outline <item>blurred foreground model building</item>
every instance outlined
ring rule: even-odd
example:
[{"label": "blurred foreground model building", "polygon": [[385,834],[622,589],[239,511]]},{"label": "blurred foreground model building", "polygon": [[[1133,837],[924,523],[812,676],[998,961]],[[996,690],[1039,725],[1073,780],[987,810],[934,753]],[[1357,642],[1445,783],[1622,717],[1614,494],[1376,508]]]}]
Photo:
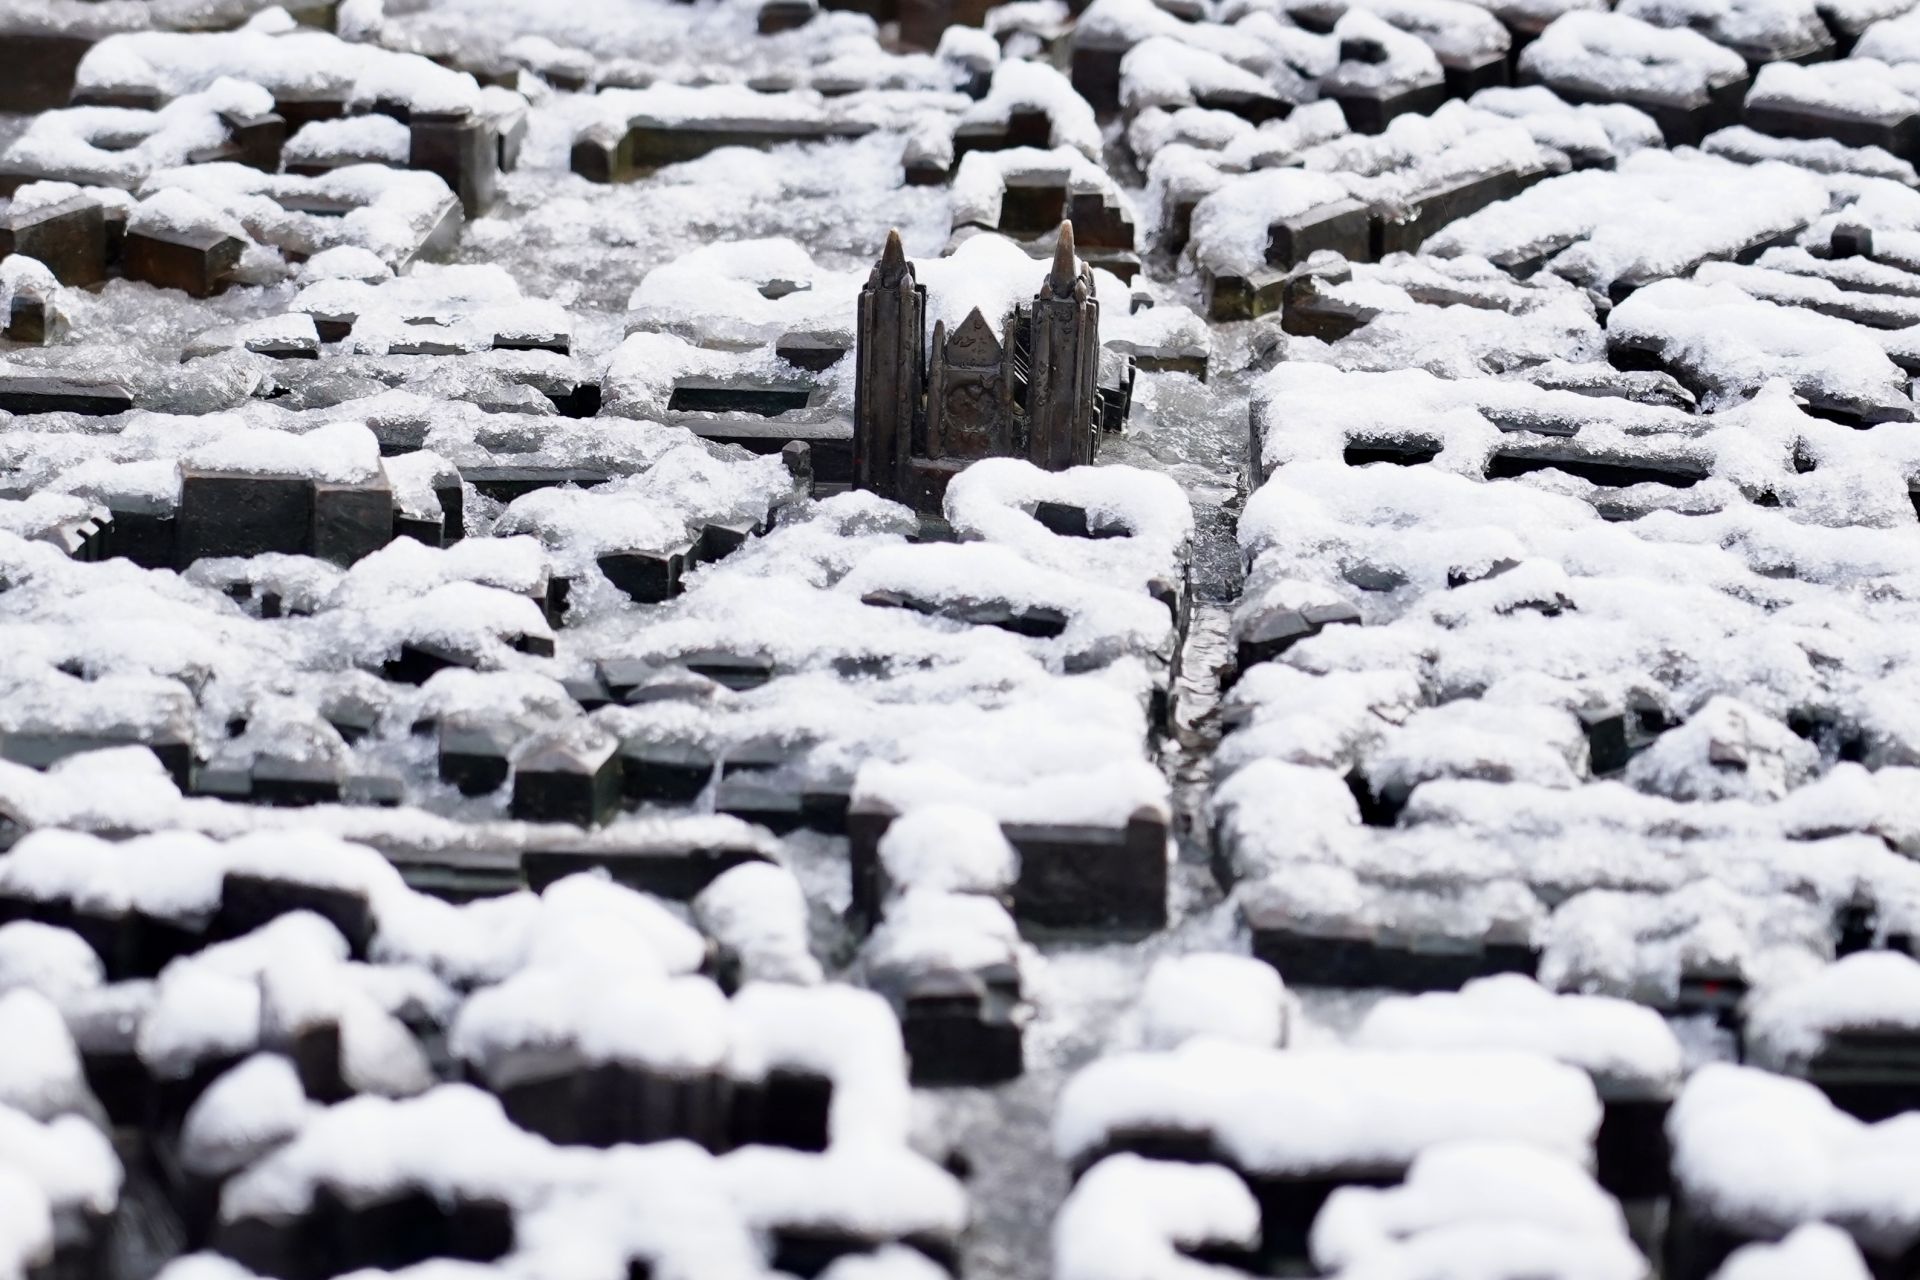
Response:
[{"label": "blurred foreground model building", "polygon": [[935,323],[930,349],[926,335],[927,294],[894,231],[860,295],[857,328],[854,457],[854,486],[938,514],[949,480],[971,461],[990,456],[1022,457],[1045,469],[1059,470],[1092,462],[1103,427],[1116,429],[1124,419],[1130,387],[1101,388],[1099,310],[1091,268],[1076,260],[1071,222],[1063,224],[1052,265],[1031,304],[1017,307],[999,336],[977,307],[949,334],[943,321]]}]

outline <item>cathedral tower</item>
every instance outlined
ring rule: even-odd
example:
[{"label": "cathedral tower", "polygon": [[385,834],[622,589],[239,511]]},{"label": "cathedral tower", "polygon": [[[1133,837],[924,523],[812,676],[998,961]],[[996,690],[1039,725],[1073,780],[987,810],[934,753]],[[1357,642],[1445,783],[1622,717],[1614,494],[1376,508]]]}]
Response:
[{"label": "cathedral tower", "polygon": [[1031,370],[1027,413],[1029,461],[1052,471],[1092,463],[1098,428],[1098,386],[1099,364],[1098,310],[1090,268],[1077,263],[1071,221],[1062,225],[1052,266],[1033,304],[1031,327]]},{"label": "cathedral tower", "polygon": [[861,292],[858,303],[853,453],[854,486],[894,500],[908,500],[908,468],[923,391],[926,299],[897,231],[890,232],[882,255]]}]

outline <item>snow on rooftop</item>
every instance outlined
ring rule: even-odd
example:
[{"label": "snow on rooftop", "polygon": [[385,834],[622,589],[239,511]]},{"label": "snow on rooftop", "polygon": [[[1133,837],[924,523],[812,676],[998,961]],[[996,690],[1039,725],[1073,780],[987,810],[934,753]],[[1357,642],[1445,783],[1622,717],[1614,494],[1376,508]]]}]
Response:
[{"label": "snow on rooftop", "polygon": [[1550,993],[1522,975],[1503,975],[1470,981],[1460,992],[1388,998],[1369,1011],[1355,1033],[1355,1043],[1372,1048],[1432,1049],[1453,1046],[1465,1049],[1506,1048],[1534,1050],[1587,1071],[1605,1092],[1664,1096],[1678,1088],[1682,1073],[1682,1047],[1664,1021],[1652,1011],[1626,1001],[1605,997]]},{"label": "snow on rooftop", "polygon": [[245,79],[219,77],[196,92],[176,97],[154,112],[117,107],[83,106],[37,115],[24,133],[0,154],[0,162],[16,173],[38,174],[86,185],[133,189],[153,170],[188,163],[196,152],[214,152],[228,143],[229,130],[223,117],[254,117],[270,113],[274,99],[263,89]]},{"label": "snow on rooftop", "polygon": [[1243,1182],[1227,1170],[1213,1166],[1152,1161],[1124,1153],[1107,1157],[1082,1176],[1062,1207],[1053,1227],[1053,1274],[1060,1280],[1095,1280],[1120,1274],[1169,1277],[1226,1274],[1193,1261],[1189,1255],[1207,1247],[1251,1248],[1260,1238],[1259,1206]]},{"label": "snow on rooftop", "polygon": [[1649,1274],[1648,1264],[1629,1239],[1621,1206],[1600,1189],[1576,1162],[1518,1143],[1461,1141],[1430,1146],[1414,1159],[1401,1185],[1382,1188],[1356,1186],[1337,1189],[1314,1219],[1310,1241],[1314,1261],[1324,1274],[1352,1277],[1395,1274],[1468,1274],[1515,1277],[1541,1272],[1591,1280],[1641,1280]]},{"label": "snow on rooftop", "polygon": [[1690,105],[1702,103],[1712,89],[1745,75],[1745,63],[1738,54],[1694,30],[1653,25],[1628,13],[1575,11],[1559,16],[1521,54],[1521,69],[1549,83],[1602,97]]},{"label": "snow on rooftop", "polygon": [[296,1136],[307,1122],[322,1109],[306,1098],[291,1059],[273,1054],[255,1054],[234,1067],[213,1082],[188,1111],[181,1131],[181,1159],[186,1168],[199,1175],[217,1177],[234,1173]]},{"label": "snow on rooftop", "polygon": [[1737,1247],[1715,1275],[1715,1280],[1794,1280],[1816,1274],[1838,1280],[1866,1280],[1870,1274],[1857,1246],[1844,1231],[1824,1223],[1812,1223],[1797,1227],[1778,1243],[1758,1242]]},{"label": "snow on rooftop", "polygon": [[1791,1074],[1819,1056],[1833,1037],[1881,1034],[1896,1037],[1908,1033],[1920,1016],[1920,962],[1895,951],[1868,951],[1846,956],[1806,979],[1760,992],[1750,1007],[1746,1027],[1749,1061]]},{"label": "snow on rooftop", "polygon": [[1341,1171],[1398,1172],[1432,1144],[1462,1138],[1507,1139],[1526,1143],[1585,1166],[1599,1117],[1599,1104],[1584,1073],[1535,1055],[1508,1052],[1440,1053],[1429,1051],[1281,1050],[1200,1038],[1171,1051],[1111,1055],[1075,1075],[1055,1110],[1054,1150],[1067,1161],[1087,1159],[1124,1135],[1158,1131],[1203,1137],[1244,1172],[1263,1175],[1319,1176]]},{"label": "snow on rooftop", "polygon": [[1920,1234],[1920,1227],[1903,1197],[1915,1151],[1913,1128],[1902,1119],[1867,1125],[1838,1110],[1812,1085],[1752,1068],[1715,1063],[1693,1074],[1667,1119],[1677,1191],[1703,1219],[1751,1237],[1776,1239],[1802,1224],[1827,1221],[1847,1232],[1871,1255],[1901,1254]]},{"label": "snow on rooftop", "polygon": [[1549,178],[1517,196],[1456,221],[1431,238],[1426,247],[1439,255],[1476,254],[1506,266],[1541,260],[1577,283],[1604,290],[1617,280],[1641,281],[1682,273],[1707,258],[1730,256],[1748,245],[1795,231],[1826,211],[1827,191],[1815,177],[1785,165],[1742,166],[1700,154],[1649,150],[1634,152],[1614,171],[1585,171]]},{"label": "snow on rooftop", "polygon": [[1271,225],[1280,220],[1295,217],[1348,198],[1345,187],[1333,177],[1301,170],[1284,168],[1258,171],[1229,182],[1200,201],[1193,211],[1192,241],[1195,260],[1214,274],[1247,274],[1264,269]]},{"label": "snow on rooftop", "polygon": [[1168,1050],[1199,1036],[1219,1037],[1261,1047],[1284,1046],[1291,1003],[1279,974],[1272,966],[1253,958],[1229,954],[1199,952],[1156,959],[1141,989],[1139,1014],[1143,1047]]},{"label": "snow on rooftop", "polygon": [[0,1168],[0,1201],[5,1207],[0,1216],[0,1275],[10,1280],[24,1280],[35,1271],[51,1263],[56,1246],[55,1225],[46,1194],[25,1174],[10,1168]]},{"label": "snow on rooftop", "polygon": [[1014,919],[1001,902],[987,895],[919,888],[900,893],[886,904],[884,920],[872,932],[862,957],[870,973],[906,977],[928,972],[955,974],[975,973],[996,968],[1017,968],[1023,950]]},{"label": "snow on rooftop", "polygon": [[108,1138],[92,1121],[70,1113],[42,1122],[9,1107],[0,1107],[0,1169],[20,1174],[39,1189],[56,1215],[110,1215],[117,1207],[125,1175],[123,1166]]},{"label": "snow on rooftop", "polygon": [[823,970],[810,951],[807,902],[800,884],[790,871],[767,863],[750,862],[718,875],[694,900],[693,909],[703,931],[737,955],[748,980],[793,982],[804,986],[821,981]]},{"label": "snow on rooftop", "polygon": [[405,1102],[364,1095],[317,1114],[293,1139],[228,1182],[220,1197],[220,1219],[227,1223],[249,1218],[284,1218],[304,1213],[321,1187],[365,1202],[417,1187],[450,1203],[463,1198],[483,1198],[519,1205],[541,1192],[542,1175],[552,1169],[558,1153],[548,1143],[511,1125],[494,1098],[470,1086],[449,1083]]},{"label": "snow on rooftop", "polygon": [[75,76],[79,85],[109,90],[151,88],[170,100],[205,89],[225,78],[258,84],[292,99],[336,100],[369,105],[384,100],[401,102],[418,111],[452,111],[477,107],[480,93],[472,75],[452,71],[416,55],[388,51],[372,44],[353,43],[308,27],[273,33],[255,28],[219,33],[136,32],[107,38],[87,51]]},{"label": "snow on rooftop", "polygon": [[740,989],[728,1006],[732,1025],[731,1068],[744,1078],[757,1079],[774,1070],[802,1071],[824,1076],[834,1084],[828,1120],[832,1144],[881,1150],[905,1133],[909,1101],[898,1021],[884,999],[871,992],[833,984],[811,987],[755,982]]},{"label": "snow on rooftop", "polygon": [[1005,123],[1014,110],[1041,111],[1049,117],[1049,146],[1071,147],[1096,160],[1101,150],[1100,132],[1091,107],[1076,93],[1066,76],[1042,62],[1009,61],[995,67],[986,94],[968,107],[957,122],[961,128],[972,124]]},{"label": "snow on rooftop", "polygon": [[776,1224],[798,1230],[836,1231],[883,1239],[915,1236],[932,1241],[953,1238],[966,1226],[966,1196],[960,1184],[949,1173],[904,1147],[849,1145],[815,1155],[769,1146],[746,1146],[719,1158],[720,1176],[750,1225],[764,1229]]},{"label": "snow on rooftop", "polygon": [[962,804],[934,803],[908,809],[892,822],[878,844],[879,859],[889,882],[901,890],[921,889],[970,893],[1002,893],[1009,889],[1018,876],[1019,856],[1003,835],[999,824],[990,814]]}]

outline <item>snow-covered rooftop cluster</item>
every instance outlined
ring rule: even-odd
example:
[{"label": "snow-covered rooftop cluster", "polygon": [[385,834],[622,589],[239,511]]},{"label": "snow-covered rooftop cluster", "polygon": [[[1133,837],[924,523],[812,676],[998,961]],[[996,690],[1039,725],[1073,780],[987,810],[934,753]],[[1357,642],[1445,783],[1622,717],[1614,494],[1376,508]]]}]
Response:
[{"label": "snow-covered rooftop cluster", "polygon": [[0,1278],[523,1280],[1221,1280],[1306,1272],[1338,1280],[1853,1280],[1910,1269],[1920,1227],[1910,1188],[1920,1081],[1920,443],[1920,13],[1911,0],[724,0],[394,0],[15,0],[0,16],[0,1232]]},{"label": "snow-covered rooftop cluster", "polygon": [[[750,982],[729,1001],[700,971],[714,945],[672,905],[591,874],[459,907],[409,888],[377,852],[310,833],[276,833],[226,842],[173,832],[117,843],[51,829],[30,835],[0,861],[12,922],[0,928],[0,1018],[16,1046],[0,1094],[0,1168],[24,1172],[8,1243],[31,1266],[58,1240],[80,1246],[115,1207],[124,1175],[99,1125],[135,1123],[150,1110],[169,1132],[168,1160],[219,1194],[214,1246],[269,1273],[322,1192],[361,1209],[424,1191],[444,1205],[503,1206],[526,1267],[584,1223],[596,1224],[588,1253],[623,1271],[629,1258],[757,1278],[782,1232],[833,1235],[852,1249],[906,1239],[925,1249],[950,1248],[967,1212],[957,1183],[905,1146],[907,1096],[899,1027],[883,999],[845,986]],[[562,1043],[669,1087],[704,1070],[725,1083],[700,1113],[658,1114],[633,1128],[610,1116],[561,1124],[526,1098],[527,1054],[553,1055]],[[697,919],[728,918],[714,939],[767,935],[780,907],[764,890],[729,891],[731,909],[703,905]],[[830,1095],[821,1152],[779,1149],[809,1130],[773,1081],[818,1077]],[[686,1201],[671,1212],[637,1189],[661,1161]],[[571,1143],[654,1140],[643,1152],[550,1145],[540,1132]],[[501,1101],[448,1078],[462,1061],[501,1092]],[[382,1257],[345,1243],[335,1266]],[[611,1226],[638,1210],[651,1225]]]}]

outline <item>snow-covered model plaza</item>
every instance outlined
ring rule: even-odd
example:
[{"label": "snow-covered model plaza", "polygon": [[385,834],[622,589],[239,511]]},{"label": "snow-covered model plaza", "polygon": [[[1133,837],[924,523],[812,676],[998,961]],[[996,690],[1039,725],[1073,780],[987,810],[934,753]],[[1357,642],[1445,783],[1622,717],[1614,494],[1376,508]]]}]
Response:
[{"label": "snow-covered model plaza", "polygon": [[1700,1280],[1920,1280],[1920,7],[1907,0],[138,0],[0,0],[0,1280]]}]

